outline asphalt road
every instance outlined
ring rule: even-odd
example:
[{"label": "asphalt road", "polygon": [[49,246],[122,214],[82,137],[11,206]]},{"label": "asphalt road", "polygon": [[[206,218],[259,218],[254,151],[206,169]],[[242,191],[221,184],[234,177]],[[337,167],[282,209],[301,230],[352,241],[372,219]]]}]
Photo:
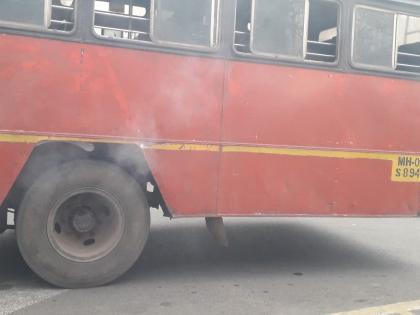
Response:
[{"label": "asphalt road", "polygon": [[220,248],[206,231],[204,221],[194,219],[170,221],[153,214],[151,237],[141,258],[130,272],[113,284],[103,287],[85,290],[61,290],[53,288],[34,276],[23,261],[18,252],[13,231],[0,236],[0,314],[70,314],[201,314],[326,314],[361,309],[367,307],[420,299],[420,219],[332,219],[306,218],[226,219],[226,225],[231,244],[228,249]]}]

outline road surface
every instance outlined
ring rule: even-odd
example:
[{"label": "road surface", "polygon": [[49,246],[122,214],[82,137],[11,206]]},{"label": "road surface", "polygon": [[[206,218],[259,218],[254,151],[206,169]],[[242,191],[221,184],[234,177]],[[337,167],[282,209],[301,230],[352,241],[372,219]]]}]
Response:
[{"label": "road surface", "polygon": [[0,236],[0,315],[17,314],[55,315],[60,314],[177,314],[182,315],[237,314],[329,314],[403,302],[414,303],[420,299],[420,219],[286,218],[242,219],[225,219],[231,246],[226,249],[219,247],[207,232],[203,219],[168,220],[155,213],[152,218],[152,230],[148,244],[142,256],[129,273],[113,284],[103,287],[85,290],[62,290],[53,288],[37,278],[27,267],[18,252],[13,231]]}]

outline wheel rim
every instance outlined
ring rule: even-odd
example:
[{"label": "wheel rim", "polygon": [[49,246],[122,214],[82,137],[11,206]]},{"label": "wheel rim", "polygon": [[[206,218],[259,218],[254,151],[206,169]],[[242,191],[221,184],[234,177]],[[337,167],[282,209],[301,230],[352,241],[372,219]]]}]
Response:
[{"label": "wheel rim", "polygon": [[94,188],[86,188],[70,193],[64,198],[54,207],[49,216],[47,229],[49,241],[55,250],[62,256],[73,261],[80,262],[88,262],[98,260],[108,255],[117,245],[120,241],[123,235],[125,222],[124,213],[117,199],[111,195],[101,190]]}]

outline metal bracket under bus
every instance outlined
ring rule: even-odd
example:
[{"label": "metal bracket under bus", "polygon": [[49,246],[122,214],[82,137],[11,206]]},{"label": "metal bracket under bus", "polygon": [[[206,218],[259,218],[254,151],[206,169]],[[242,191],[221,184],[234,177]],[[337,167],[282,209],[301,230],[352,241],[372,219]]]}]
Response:
[{"label": "metal bracket under bus", "polygon": [[222,217],[206,217],[206,224],[207,228],[219,244],[220,245],[224,247],[228,247],[229,246],[229,242],[227,236]]},{"label": "metal bracket under bus", "polygon": [[0,233],[2,233],[7,230],[7,209],[0,207]]},{"label": "metal bracket under bus", "polygon": [[6,220],[7,228],[10,229],[14,229],[15,227],[15,210],[8,207],[6,215]]}]

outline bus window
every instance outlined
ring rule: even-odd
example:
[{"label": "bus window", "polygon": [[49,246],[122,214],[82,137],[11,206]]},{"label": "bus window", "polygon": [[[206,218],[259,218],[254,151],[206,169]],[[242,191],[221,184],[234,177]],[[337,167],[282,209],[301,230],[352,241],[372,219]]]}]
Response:
[{"label": "bus window", "polygon": [[0,0],[0,21],[6,24],[24,25],[38,27],[46,27],[49,22],[49,1],[45,0]]},{"label": "bus window", "polygon": [[[337,56],[339,5],[333,0],[303,0],[295,1],[291,0],[274,2],[267,0],[237,0],[235,29],[234,46],[235,51],[242,53],[260,55],[277,58],[294,58],[300,60],[307,60],[325,62],[336,62]],[[252,18],[252,7],[254,7],[254,13]]]},{"label": "bus window", "polygon": [[411,16],[403,15],[398,15],[397,30],[397,61],[396,68],[397,70],[420,73],[420,18]]},{"label": "bus window", "polygon": [[237,52],[244,53],[250,53],[250,41],[251,19],[251,0],[237,0],[235,30],[234,48]]},{"label": "bus window", "polygon": [[218,0],[154,0],[154,13],[152,21],[152,37],[157,43],[175,44],[204,47],[212,48],[216,46],[217,42],[217,26],[218,4]]},{"label": "bus window", "polygon": [[94,8],[94,32],[99,36],[120,39],[150,41],[150,0],[96,0]]},{"label": "bus window", "polygon": [[75,8],[75,4],[76,0],[2,0],[0,3],[0,23],[16,28],[25,28],[30,27],[42,29],[47,29],[68,32],[74,30]]},{"label": "bus window", "polygon": [[394,40],[395,18],[396,16],[393,12],[365,7],[356,7],[354,14],[353,41],[352,48],[352,59],[355,64],[373,68],[391,69],[395,69],[394,54]]},{"label": "bus window", "polygon": [[271,57],[295,58],[302,59],[305,54],[304,40],[306,31],[306,14],[308,7],[308,1],[304,0],[284,0],[280,1],[264,0],[252,0],[253,7],[251,29],[251,51],[257,55],[265,55]]},{"label": "bus window", "polygon": [[337,58],[337,46],[338,28],[339,6],[336,2],[321,0],[311,0],[309,10],[308,38],[307,43],[306,59],[309,60],[329,62],[334,62]]},{"label": "bus window", "polygon": [[52,0],[51,5],[51,18],[50,22],[49,29],[64,31],[72,31],[74,27],[75,13],[75,0]]}]

